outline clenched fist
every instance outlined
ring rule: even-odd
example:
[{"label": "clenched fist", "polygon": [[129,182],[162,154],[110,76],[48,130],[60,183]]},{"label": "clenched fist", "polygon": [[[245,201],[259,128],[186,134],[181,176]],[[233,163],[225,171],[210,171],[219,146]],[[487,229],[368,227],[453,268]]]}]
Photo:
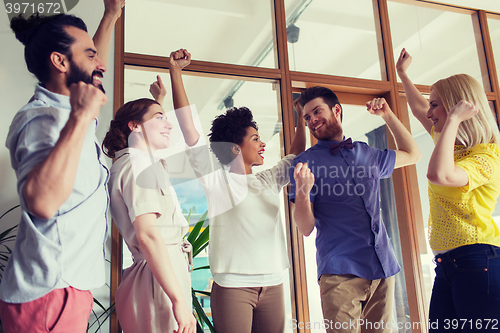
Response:
[{"label": "clenched fist", "polygon": [[71,115],[78,119],[90,121],[95,118],[97,118],[100,112],[100,108],[107,102],[107,98],[103,92],[92,84],[87,84],[83,82],[78,82],[80,83],[70,85],[70,93]]}]

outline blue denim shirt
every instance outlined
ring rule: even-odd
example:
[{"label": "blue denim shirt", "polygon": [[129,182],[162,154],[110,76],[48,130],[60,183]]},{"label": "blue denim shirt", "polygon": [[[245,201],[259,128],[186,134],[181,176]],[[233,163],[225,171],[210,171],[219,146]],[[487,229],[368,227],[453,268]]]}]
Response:
[{"label": "blue denim shirt", "polygon": [[330,145],[333,141],[321,141],[296,157],[290,169],[291,177],[290,201],[294,202],[296,185],[292,174],[297,163],[306,161],[315,178],[315,184],[311,190],[310,199],[314,206],[317,234],[316,238],[318,275],[318,279],[324,274],[351,274],[370,280],[389,277],[399,272],[400,268],[394,255],[394,251],[381,218],[380,209],[379,179],[390,177],[395,166],[395,152],[391,150],[381,150],[373,148],[362,142],[354,142],[354,149],[341,148],[335,156],[330,150]]},{"label": "blue denim shirt", "polygon": [[74,188],[68,199],[51,219],[41,219],[28,212],[23,196],[23,190],[27,176],[34,167],[44,161],[58,140],[61,129],[65,126],[70,114],[70,106],[69,97],[53,93],[38,85],[32,100],[15,115],[9,130],[6,145],[10,151],[11,163],[17,175],[17,186],[22,212],[14,249],[6,267],[0,286],[0,300],[11,303],[22,303],[31,301],[43,296],[55,289],[71,286],[81,290],[87,290],[101,286],[105,283],[104,254],[104,246],[107,230],[108,191],[106,185],[109,174],[104,162],[101,150],[95,135],[97,120],[93,121],[89,127],[80,156]]}]

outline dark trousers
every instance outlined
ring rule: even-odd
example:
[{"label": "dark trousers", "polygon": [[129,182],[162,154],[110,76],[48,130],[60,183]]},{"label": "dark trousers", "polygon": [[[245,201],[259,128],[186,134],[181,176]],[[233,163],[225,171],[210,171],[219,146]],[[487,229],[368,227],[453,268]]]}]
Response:
[{"label": "dark trousers", "polygon": [[500,248],[495,246],[483,244],[474,244],[460,247],[443,254],[437,255],[434,260],[437,265],[435,269],[436,275],[432,292],[429,315],[429,332],[500,332]]}]

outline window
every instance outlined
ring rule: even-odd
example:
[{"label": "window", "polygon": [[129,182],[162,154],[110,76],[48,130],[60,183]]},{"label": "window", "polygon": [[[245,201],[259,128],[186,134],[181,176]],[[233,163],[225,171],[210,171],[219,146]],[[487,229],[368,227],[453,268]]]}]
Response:
[{"label": "window", "polygon": [[414,83],[430,85],[438,80],[455,74],[462,73],[470,74],[484,85],[486,91],[491,91],[487,74],[482,72],[482,67],[485,63],[484,54],[482,50],[482,40],[477,38],[478,26],[478,20],[475,12],[462,10],[451,10],[445,6],[433,6],[416,2],[411,4],[388,1],[389,15],[393,45],[394,57],[397,60],[402,49],[406,48],[413,58],[412,64],[409,68],[408,73]]},{"label": "window", "polygon": [[495,63],[497,71],[497,73],[500,68],[500,15],[489,15],[487,21],[490,34],[494,57],[495,59]]},{"label": "window", "polygon": [[271,8],[269,0],[255,0],[251,1],[237,0],[216,0],[212,1],[188,0],[145,1],[135,0],[129,0],[127,3],[125,21],[125,52],[163,56],[169,56],[170,52],[182,48],[187,49],[200,60],[261,67],[275,68],[274,53],[274,44],[271,17]]},{"label": "window", "polygon": [[356,0],[347,1],[339,0],[317,0],[313,1],[297,0],[286,0],[287,30],[290,69],[294,71],[308,72],[380,80],[386,80],[383,52],[379,44],[380,36],[376,28],[379,18],[376,1]]}]

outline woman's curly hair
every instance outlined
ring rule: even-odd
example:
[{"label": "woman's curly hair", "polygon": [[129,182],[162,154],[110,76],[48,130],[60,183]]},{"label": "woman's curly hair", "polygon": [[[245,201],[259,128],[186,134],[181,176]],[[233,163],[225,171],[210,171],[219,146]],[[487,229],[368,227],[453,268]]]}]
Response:
[{"label": "woman's curly hair", "polygon": [[252,113],[248,108],[244,107],[237,108],[235,107],[218,116],[213,120],[210,134],[209,135],[210,147],[213,152],[221,163],[225,165],[229,164],[236,156],[231,149],[235,144],[240,145],[247,133],[246,130],[248,127],[252,127],[258,131],[257,123],[253,119]]}]

